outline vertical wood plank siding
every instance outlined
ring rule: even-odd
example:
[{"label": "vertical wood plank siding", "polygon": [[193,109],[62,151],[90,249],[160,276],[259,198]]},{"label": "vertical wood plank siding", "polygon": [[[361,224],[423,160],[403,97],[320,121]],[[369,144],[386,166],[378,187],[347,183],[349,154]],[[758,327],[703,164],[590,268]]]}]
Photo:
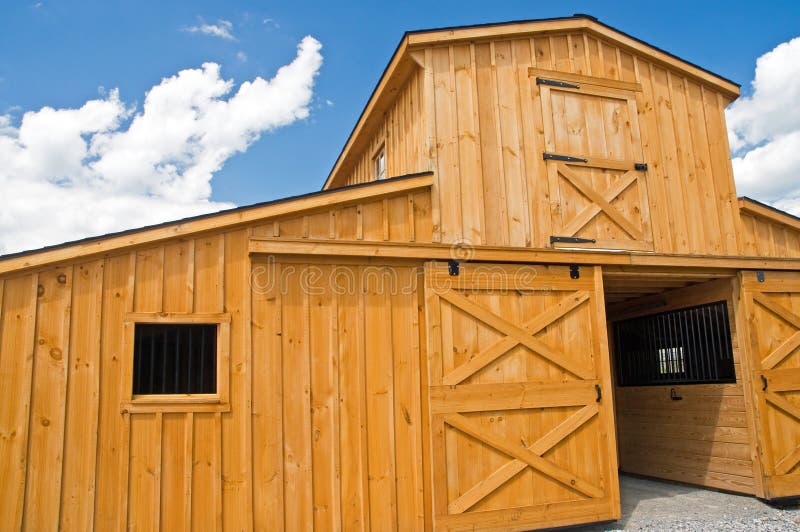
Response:
[{"label": "vertical wood plank siding", "polygon": [[[85,530],[294,529],[419,529],[424,525],[420,380],[420,326],[416,290],[395,292],[417,280],[417,267],[394,267],[397,278],[385,279],[383,267],[325,264],[272,265],[292,278],[283,286],[251,291],[251,261],[247,247],[249,235],[279,225],[282,236],[301,237],[296,231],[338,236],[356,232],[358,205],[296,219],[260,222],[252,227],[168,242],[99,259],[45,268],[23,275],[0,277],[0,382],[10,395],[0,405],[0,477],[10,493],[0,503],[0,528]],[[127,412],[122,394],[125,362],[132,354],[123,350],[123,322],[128,312],[225,313],[231,316],[229,387],[230,408],[222,412]],[[365,239],[409,239],[409,235],[431,241],[428,191],[365,204],[361,231]],[[343,294],[322,282],[338,275],[349,289]]]},{"label": "vertical wood plank siding", "polygon": [[386,149],[386,176],[397,176],[429,170],[425,150],[425,140],[423,106],[423,73],[421,69],[415,69],[398,93],[394,102],[383,116],[377,122],[370,134],[369,142],[363,151],[353,155],[352,162],[340,171],[342,177],[337,178],[337,187],[372,181],[375,179],[373,160],[382,144]]},{"label": "vertical wood plank siding", "polygon": [[[554,219],[560,208],[557,191],[550,190],[542,157],[545,147],[542,105],[534,78],[528,76],[528,67],[641,84],[636,96],[644,159],[650,167],[647,176],[648,217],[656,252],[688,254],[738,255],[753,247],[740,223],[724,121],[725,98],[705,83],[589,33],[572,33],[477,40],[430,47],[417,55],[426,58],[427,65],[416,68],[385,117],[360,134],[368,140],[361,152],[346,154],[355,166],[340,169],[331,182],[336,186],[372,180],[372,156],[386,138],[389,175],[435,169],[434,220],[441,218],[441,226],[433,228],[444,242],[466,241],[474,244],[548,247]],[[434,133],[430,160],[425,153],[424,128]],[[778,234],[776,246],[795,246],[793,253],[800,253],[796,242],[786,244]]]},{"label": "vertical wood plank siding", "polygon": [[[458,44],[433,49],[433,61],[438,184],[441,213],[441,232],[443,241],[465,240],[491,245],[549,247],[551,215],[561,207],[552,203],[541,155],[545,151],[541,107],[535,82],[527,73],[528,67],[642,83],[638,106],[645,161],[649,164],[648,183],[650,216],[654,232],[655,252],[736,255],[738,251],[734,182],[727,161],[729,153],[724,134],[724,110],[716,93],[679,73],[659,66],[589,35],[573,34]],[[450,71],[462,72],[455,90],[438,90],[450,86]],[[468,129],[450,132],[445,125],[451,123]],[[477,156],[468,147],[475,141],[482,148]],[[471,118],[473,109],[480,119],[473,128]],[[707,223],[686,223],[693,218]],[[474,62],[463,61],[474,54]]]},{"label": "vertical wood plank siding", "polygon": [[766,257],[783,257],[796,258],[800,257],[800,230],[768,219],[760,216],[742,212],[741,217],[742,230],[741,234],[742,250],[743,255]]}]

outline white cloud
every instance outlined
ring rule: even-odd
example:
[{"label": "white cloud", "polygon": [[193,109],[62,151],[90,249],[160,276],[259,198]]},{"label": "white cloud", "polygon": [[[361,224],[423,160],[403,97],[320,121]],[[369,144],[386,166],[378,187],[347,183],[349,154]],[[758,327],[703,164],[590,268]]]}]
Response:
[{"label": "white cloud", "polygon": [[219,19],[216,24],[211,24],[203,22],[199,24],[185,28],[185,31],[192,33],[198,33],[233,41],[235,38],[232,33],[233,25],[230,21],[223,19]]},{"label": "white cloud", "polygon": [[279,69],[270,81],[258,77],[243,83],[234,91],[234,81],[221,78],[219,64],[205,63],[202,68],[183,70],[159,83],[148,91],[141,110],[126,106],[114,89],[103,98],[88,101],[78,109],[55,109],[48,107],[25,113],[17,125],[10,115],[0,115],[0,196],[4,204],[0,214],[0,254],[215,211],[233,205],[211,201],[211,178],[231,156],[244,151],[264,133],[308,117],[314,81],[322,62],[320,42],[308,36],[299,44],[296,59]]},{"label": "white cloud", "polygon": [[772,204],[780,208],[800,215],[800,104],[800,45],[800,37],[796,37],[758,58],[752,88],[752,95],[741,98],[730,106],[727,112],[728,134],[734,154],[733,163],[738,192]]},{"label": "white cloud", "polygon": [[246,62],[248,58],[246,53],[242,51],[238,51],[236,55],[238,61],[239,60],[241,62]]}]

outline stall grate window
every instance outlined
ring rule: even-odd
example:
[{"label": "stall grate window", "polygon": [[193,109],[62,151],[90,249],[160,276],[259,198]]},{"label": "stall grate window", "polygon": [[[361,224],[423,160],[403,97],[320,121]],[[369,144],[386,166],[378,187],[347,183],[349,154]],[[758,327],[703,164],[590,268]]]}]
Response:
[{"label": "stall grate window", "polygon": [[169,394],[216,394],[217,368],[217,324],[150,324],[138,323],[135,325],[134,350],[133,395]]},{"label": "stall grate window", "polygon": [[727,307],[723,301],[621,321],[614,323],[614,345],[617,373],[617,384],[621,386],[636,386],[703,383],[721,383],[736,382]]}]

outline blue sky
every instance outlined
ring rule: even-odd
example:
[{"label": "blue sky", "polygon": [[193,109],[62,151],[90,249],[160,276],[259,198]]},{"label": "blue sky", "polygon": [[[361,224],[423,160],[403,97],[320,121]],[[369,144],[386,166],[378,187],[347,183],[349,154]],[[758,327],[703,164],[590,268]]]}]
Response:
[{"label": "blue sky", "polygon": [[[124,105],[143,104],[145,93],[163,79],[185,69],[198,69],[205,61],[220,64],[222,79],[235,81],[234,92],[242,81],[273,77],[277,68],[292,61],[304,36],[311,35],[322,44],[323,63],[316,76],[307,117],[265,133],[243,153],[231,156],[213,176],[211,200],[241,205],[319,189],[404,30],[587,13],[615,27],[742,84],[744,94],[749,93],[757,58],[800,34],[800,2],[549,2],[374,2],[342,5],[337,2],[247,2],[67,1],[47,0],[22,2],[5,0],[0,9],[0,114],[18,122],[24,113],[45,107],[76,108],[116,87]],[[233,40],[186,30],[204,24],[216,25],[226,20]]]}]

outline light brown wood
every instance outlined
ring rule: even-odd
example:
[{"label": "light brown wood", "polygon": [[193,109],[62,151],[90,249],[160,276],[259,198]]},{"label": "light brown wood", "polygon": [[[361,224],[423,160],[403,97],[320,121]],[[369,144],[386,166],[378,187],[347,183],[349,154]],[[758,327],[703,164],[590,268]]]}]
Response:
[{"label": "light brown wood", "polygon": [[797,272],[764,272],[763,283],[747,272],[741,275],[742,291],[742,312],[747,322],[753,324],[746,336],[749,388],[754,407],[755,429],[754,439],[758,447],[763,496],[768,499],[800,495],[800,486],[797,482],[797,473],[800,466],[800,451],[797,444],[800,433],[800,404],[797,400],[800,382],[797,377],[800,366],[800,344],[797,339],[800,326],[800,295],[793,289],[800,276]]},{"label": "light brown wood", "polygon": [[[537,249],[491,246],[470,246],[465,249],[473,261],[502,261],[524,263],[565,264],[597,264],[605,266],[653,268],[673,268],[680,270],[700,268],[706,270],[705,276],[716,277],[733,274],[738,270],[751,270],[766,269],[791,271],[800,269],[800,260],[783,258],[726,257],[643,253],[622,251],[611,253],[588,250]],[[463,248],[438,244],[406,243],[379,243],[344,240],[330,241],[279,239],[255,237],[250,240],[249,250],[251,254],[277,255],[319,255],[392,259],[432,259],[447,260],[460,257]],[[663,275],[682,277],[688,273],[667,273]]]},{"label": "light brown wood", "polygon": [[434,30],[414,33],[409,36],[408,46],[412,47],[468,40],[520,37],[543,33],[588,30],[593,38],[600,37],[623,47],[628,51],[641,53],[672,67],[689,72],[699,79],[717,86],[730,98],[736,98],[739,94],[738,86],[729,81],[722,79],[699,68],[684,62],[664,52],[648,46],[603,24],[584,18],[563,19],[535,21],[502,24],[487,26],[464,27],[451,30]]},{"label": "light brown wood", "polygon": [[144,228],[125,235],[112,235],[84,243],[80,242],[67,246],[0,260],[0,274],[93,255],[107,253],[134,246],[138,246],[219,229],[228,226],[236,226],[291,213],[295,214],[360,202],[367,196],[376,200],[388,195],[429,188],[433,178],[428,174],[413,178],[396,180],[386,180],[376,183],[365,189],[357,187],[323,193],[251,208],[182,222],[177,222],[152,229]]},{"label": "light brown wood", "polygon": [[[462,265],[459,275],[448,284],[443,264],[427,263],[425,275],[428,343],[428,390],[433,473],[433,526],[446,528],[456,515],[461,526],[478,525],[487,513],[517,515],[537,506],[536,500],[554,503],[581,499],[587,509],[592,499],[602,500],[609,515],[618,514],[615,468],[612,420],[601,412],[610,408],[608,400],[597,401],[603,390],[610,390],[609,367],[601,362],[600,347],[605,340],[604,317],[596,318],[599,278],[588,268],[589,281],[570,279],[568,269],[536,266],[537,276],[522,275],[533,266]],[[514,526],[532,528],[550,525],[550,521],[534,513]],[[574,524],[592,519],[576,508],[570,522]],[[570,329],[569,344],[560,333],[562,328]],[[557,286],[555,295],[542,290]],[[584,459],[593,455],[595,465]],[[486,269],[494,274],[487,280]]]}]

